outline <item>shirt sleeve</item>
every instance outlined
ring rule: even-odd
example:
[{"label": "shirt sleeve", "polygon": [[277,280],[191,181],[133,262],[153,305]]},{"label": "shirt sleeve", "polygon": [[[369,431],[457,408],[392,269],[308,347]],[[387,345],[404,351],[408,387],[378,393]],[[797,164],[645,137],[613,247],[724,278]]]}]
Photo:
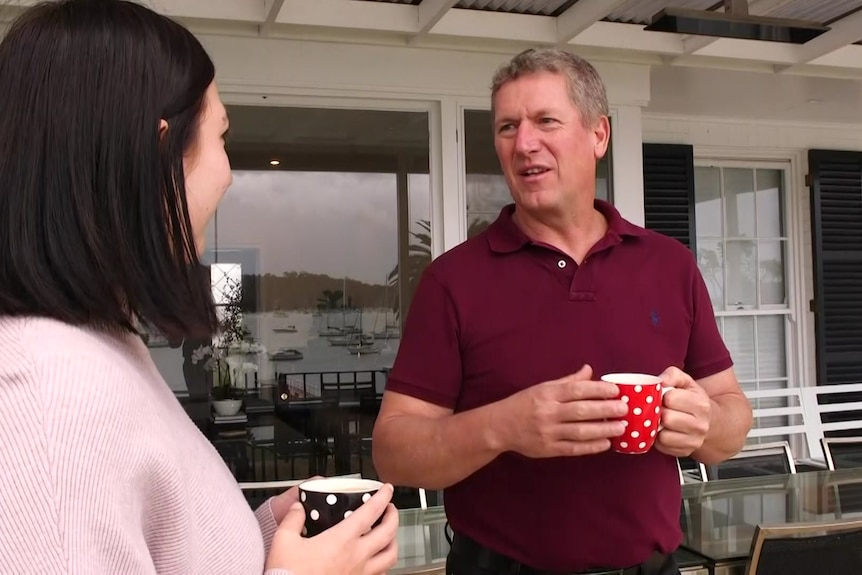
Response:
[{"label": "shirt sleeve", "polygon": [[692,315],[692,322],[685,362],[684,371],[696,380],[707,377],[728,369],[733,366],[733,361],[719,331],[712,304],[706,285],[693,257],[691,263],[690,275]]},{"label": "shirt sleeve", "polygon": [[460,393],[462,378],[462,368],[459,338],[460,332],[457,311],[450,293],[437,277],[433,263],[426,270],[415,291],[405,324],[396,360],[387,380],[386,389],[410,396],[454,410]]}]

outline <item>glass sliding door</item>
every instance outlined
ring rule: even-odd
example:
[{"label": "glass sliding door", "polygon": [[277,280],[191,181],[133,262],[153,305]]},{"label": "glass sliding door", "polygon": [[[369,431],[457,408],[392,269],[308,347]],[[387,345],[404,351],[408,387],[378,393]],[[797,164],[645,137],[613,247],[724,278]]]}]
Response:
[{"label": "glass sliding door", "polygon": [[370,447],[371,430],[389,369],[398,350],[401,328],[419,277],[431,260],[429,147],[429,113],[423,110],[409,111],[227,105],[232,131],[227,146],[234,179],[209,231],[204,264],[210,267],[214,294],[223,301],[227,282],[237,290],[237,305],[220,305],[220,317],[240,324],[241,344],[225,351],[239,365],[230,384],[240,389],[244,401],[239,412],[225,417],[208,407],[218,398],[218,378],[201,350],[214,342],[185,342],[183,347],[167,351],[173,358],[159,358],[160,368],[240,481],[279,480],[358,472],[374,478]]}]

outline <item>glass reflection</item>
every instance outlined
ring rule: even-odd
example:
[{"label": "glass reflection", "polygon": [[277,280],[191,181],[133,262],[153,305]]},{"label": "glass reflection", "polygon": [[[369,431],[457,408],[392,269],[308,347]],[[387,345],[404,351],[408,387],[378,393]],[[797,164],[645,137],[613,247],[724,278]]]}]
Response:
[{"label": "glass reflection", "polygon": [[221,454],[239,482],[298,479],[317,473],[329,475],[355,473],[376,477],[370,455],[371,432],[388,370],[399,347],[401,327],[419,277],[431,259],[431,239],[428,113],[422,112],[243,106],[228,106],[232,135],[227,147],[235,178],[208,232],[203,264],[210,268],[216,300],[224,300],[224,278],[239,287],[230,302],[238,341],[231,345],[242,361],[231,383],[242,392],[242,406],[227,417],[217,411],[212,370],[194,354],[196,349],[219,347],[219,339],[152,348],[156,364],[190,415]]}]

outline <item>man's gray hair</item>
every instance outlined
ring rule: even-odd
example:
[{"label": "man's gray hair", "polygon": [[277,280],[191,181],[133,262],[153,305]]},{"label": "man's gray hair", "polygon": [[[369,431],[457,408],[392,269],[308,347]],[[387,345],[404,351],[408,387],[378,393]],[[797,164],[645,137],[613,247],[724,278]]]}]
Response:
[{"label": "man's gray hair", "polygon": [[502,86],[523,76],[538,72],[549,72],[562,74],[566,80],[570,100],[581,114],[584,124],[591,126],[602,116],[607,116],[609,112],[606,90],[603,81],[595,68],[586,60],[568,51],[557,49],[538,49],[532,48],[519,53],[497,70],[493,78],[491,90],[492,110],[495,96]]}]

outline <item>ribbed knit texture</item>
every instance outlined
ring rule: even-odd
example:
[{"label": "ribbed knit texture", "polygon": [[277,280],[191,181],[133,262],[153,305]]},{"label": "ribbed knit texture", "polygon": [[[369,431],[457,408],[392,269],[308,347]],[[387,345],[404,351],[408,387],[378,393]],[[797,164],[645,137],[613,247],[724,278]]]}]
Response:
[{"label": "ribbed knit texture", "polygon": [[[93,575],[152,574],[261,575],[275,525],[268,501],[253,514],[221,457],[188,417],[160,375],[142,341],[133,335],[113,336],[44,319],[0,319],[0,574],[70,574]],[[270,570],[264,575],[289,575],[286,571]]]}]

